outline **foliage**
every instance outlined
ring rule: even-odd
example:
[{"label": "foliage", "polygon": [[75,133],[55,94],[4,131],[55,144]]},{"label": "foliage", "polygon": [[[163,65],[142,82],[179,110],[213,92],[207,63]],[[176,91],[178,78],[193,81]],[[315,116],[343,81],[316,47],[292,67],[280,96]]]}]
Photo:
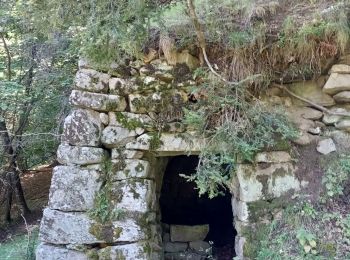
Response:
[{"label": "foliage", "polygon": [[33,227],[30,227],[30,232],[25,234],[20,234],[13,237],[4,242],[0,243],[0,254],[3,259],[12,259],[35,260],[35,250],[38,243],[38,236],[39,230],[37,226]]},{"label": "foliage", "polygon": [[[259,241],[253,240],[248,243],[256,243],[261,245],[256,247],[256,251],[252,253],[252,257],[259,260],[292,259],[298,260],[305,259],[349,259],[348,251],[350,244],[347,239],[349,230],[347,224],[350,216],[340,212],[343,210],[338,205],[332,209],[309,202],[305,203],[301,201],[294,206],[290,206],[283,210],[283,217],[272,221],[268,226],[265,236]],[[305,205],[309,208],[313,209],[311,215],[305,213]],[[312,217],[315,213],[318,217],[316,218]]]},{"label": "foliage", "polygon": [[284,116],[281,112],[268,110],[266,106],[257,100],[249,100],[251,96],[246,86],[242,84],[237,86],[226,85],[216,79],[211,78],[207,78],[201,89],[206,94],[206,98],[201,100],[190,108],[185,110],[185,123],[196,128],[198,134],[206,138],[206,146],[200,155],[200,160],[196,173],[187,179],[196,182],[200,195],[208,192],[209,196],[213,197],[219,194],[219,190],[224,187],[231,174],[233,173],[238,159],[252,162],[256,153],[265,148],[272,148],[280,139],[285,140],[297,137],[297,132]]},{"label": "foliage", "polygon": [[325,189],[325,193],[322,198],[322,201],[326,201],[330,199],[335,198],[338,196],[343,194],[344,185],[343,183],[350,178],[350,157],[348,156],[342,156],[341,158],[337,159],[336,159],[330,164],[326,170],[322,179],[322,185],[323,183]]},{"label": "foliage", "polygon": [[122,216],[124,212],[122,210],[114,208],[112,187],[113,187],[112,177],[114,172],[111,161],[107,160],[103,163],[102,176],[102,186],[99,192],[95,195],[94,206],[89,212],[89,216],[94,219],[98,221],[98,223],[104,224],[109,222],[114,219],[117,219]]}]

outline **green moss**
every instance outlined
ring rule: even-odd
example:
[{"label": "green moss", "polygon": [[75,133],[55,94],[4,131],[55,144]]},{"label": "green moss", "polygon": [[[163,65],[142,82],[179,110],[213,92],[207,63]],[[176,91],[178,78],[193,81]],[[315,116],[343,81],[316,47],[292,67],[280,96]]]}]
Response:
[{"label": "green moss", "polygon": [[97,250],[95,249],[90,249],[92,250],[88,250],[86,253],[87,256],[89,260],[99,260],[99,255]]},{"label": "green moss", "polygon": [[112,251],[111,247],[106,247],[108,248],[104,248],[100,250],[99,249],[98,257],[99,255],[99,260],[110,260],[111,258],[111,249]]},{"label": "green moss", "polygon": [[153,151],[158,149],[163,143],[160,138],[161,134],[162,133],[153,133],[149,134],[150,136],[149,142],[150,146],[150,150]]},{"label": "green moss", "polygon": [[135,169],[137,172],[141,172],[145,169],[143,164],[139,162],[137,166],[136,165]]},{"label": "green moss", "polygon": [[245,228],[243,233],[242,234],[246,239],[245,244],[244,242],[243,252],[244,256],[248,258],[249,259],[256,259],[256,258],[261,246],[261,241],[263,241],[267,236],[269,231],[268,226],[268,225],[260,223]]},{"label": "green moss", "polygon": [[89,229],[89,233],[93,235],[99,240],[104,241],[108,243],[111,243],[120,236],[120,234],[121,230],[119,233],[114,232],[113,229],[114,229],[112,224],[111,223],[105,224],[97,223],[95,223],[91,225]]},{"label": "green moss", "polygon": [[120,112],[116,112],[115,114],[116,116],[117,122],[121,124],[123,127],[128,129],[129,130],[134,130],[137,128],[142,128],[143,126],[142,122],[138,119],[134,118],[130,118],[125,115],[124,114]]}]

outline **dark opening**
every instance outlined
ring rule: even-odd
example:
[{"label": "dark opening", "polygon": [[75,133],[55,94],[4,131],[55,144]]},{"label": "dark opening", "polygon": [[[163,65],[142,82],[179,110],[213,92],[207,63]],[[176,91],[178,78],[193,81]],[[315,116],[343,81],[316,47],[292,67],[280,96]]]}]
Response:
[{"label": "dark opening", "polygon": [[196,225],[209,224],[209,232],[204,241],[213,242],[213,255],[216,259],[221,260],[228,259],[232,260],[235,255],[234,250],[234,241],[236,233],[234,227],[231,200],[232,196],[229,191],[223,191],[225,195],[210,199],[206,196],[199,197],[198,193],[193,182],[189,182],[178,174],[192,175],[195,171],[199,161],[198,156],[177,156],[170,159],[163,178],[163,184],[160,197],[160,205],[161,209],[162,223],[180,225]]}]

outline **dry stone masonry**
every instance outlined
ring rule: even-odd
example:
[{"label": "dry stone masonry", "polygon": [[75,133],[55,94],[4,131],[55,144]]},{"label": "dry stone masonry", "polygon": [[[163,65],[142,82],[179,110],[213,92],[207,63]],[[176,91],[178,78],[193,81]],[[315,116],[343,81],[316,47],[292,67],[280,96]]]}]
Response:
[{"label": "dry stone masonry", "polygon": [[[69,99],[74,108],[64,123],[62,142],[57,151],[57,159],[62,164],[54,169],[48,205],[44,212],[40,230],[40,244],[36,252],[37,260],[131,259],[150,260],[165,259],[181,259],[181,253],[195,252],[197,259],[204,259],[211,245],[204,241],[209,226],[167,226],[160,223],[159,199],[164,171],[169,157],[188,154],[199,154],[205,144],[205,140],[197,138],[182,121],[182,108],[189,102],[188,97],[195,83],[183,75],[178,75],[182,65],[172,66],[161,60],[156,60],[148,64],[136,61],[124,66],[114,64],[109,68],[94,70],[84,61],[80,61],[74,88]],[[286,204],[309,184],[298,173],[299,166],[297,156],[291,153],[288,145],[282,145],[274,150],[257,154],[255,164],[239,163],[235,174],[229,183],[232,199],[232,212],[236,231],[235,250],[240,260],[249,255],[250,244],[258,226],[278,216],[280,207]],[[270,88],[265,99],[272,105],[284,105],[288,115],[300,130],[300,137],[295,141],[299,146],[317,142],[317,152],[327,154],[339,149],[347,149],[345,139],[349,140],[350,117],[334,114],[323,113],[277,89]],[[334,112],[350,112],[350,66],[338,64],[332,67],[329,76],[322,76],[319,80],[293,84],[287,87],[294,93]]]}]

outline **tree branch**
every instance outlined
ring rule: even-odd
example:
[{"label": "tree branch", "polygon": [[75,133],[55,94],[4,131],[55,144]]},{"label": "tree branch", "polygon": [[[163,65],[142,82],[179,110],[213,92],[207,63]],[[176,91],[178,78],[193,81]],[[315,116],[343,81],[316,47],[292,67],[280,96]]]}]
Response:
[{"label": "tree branch", "polygon": [[285,86],[278,84],[275,83],[274,86],[286,92],[290,95],[310,105],[315,108],[324,112],[330,115],[334,115],[341,116],[350,117],[350,113],[335,112],[331,111],[328,109],[309,100],[299,96],[295,94],[286,88]]}]

